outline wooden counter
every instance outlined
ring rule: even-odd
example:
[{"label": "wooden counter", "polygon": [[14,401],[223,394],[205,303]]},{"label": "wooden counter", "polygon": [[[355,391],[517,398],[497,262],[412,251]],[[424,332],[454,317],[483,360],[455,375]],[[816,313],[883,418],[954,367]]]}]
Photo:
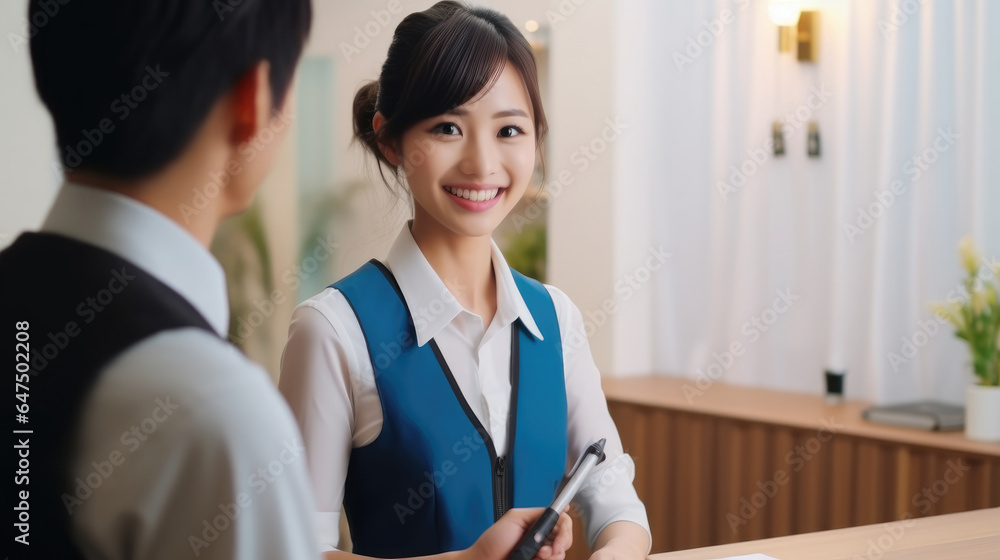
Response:
[{"label": "wooden counter", "polygon": [[905,524],[901,522],[865,526],[705,548],[653,555],[650,560],[705,560],[757,553],[765,554],[781,560],[849,560],[860,558],[887,560],[996,560],[1000,555],[1000,509],[994,508],[911,520]]},{"label": "wooden counter", "polygon": [[[842,425],[842,434],[938,449],[1000,457],[1000,443],[977,442],[966,438],[962,432],[936,432],[899,428],[870,423],[861,417],[861,412],[872,404],[860,401],[850,401],[834,406],[827,405],[822,396],[791,393],[716,383],[701,391],[692,380],[668,377],[641,377],[643,378],[605,379],[603,386],[608,401],[654,408],[684,411],[705,415],[805,429],[820,428],[823,419],[831,419]],[[690,399],[685,392],[685,386],[689,387]]]},{"label": "wooden counter", "polygon": [[[930,432],[871,424],[860,418],[868,403],[851,402],[829,407],[821,396],[796,394],[715,383],[701,390],[690,380],[666,377],[605,379],[604,389],[624,446],[636,462],[635,488],[647,507],[653,539],[653,553],[851,527],[1000,506],[1000,444],[970,441],[960,432]],[[570,559],[586,558],[585,537],[578,531]]]}]

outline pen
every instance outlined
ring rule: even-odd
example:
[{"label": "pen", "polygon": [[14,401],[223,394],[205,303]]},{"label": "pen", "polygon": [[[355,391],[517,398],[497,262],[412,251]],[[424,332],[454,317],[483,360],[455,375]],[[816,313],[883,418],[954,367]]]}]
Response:
[{"label": "pen", "polygon": [[551,504],[531,528],[526,533],[510,555],[508,560],[531,560],[537,553],[555,526],[561,513],[570,502],[582,486],[593,467],[603,461],[605,457],[604,450],[606,439],[602,439],[590,445],[579,458]]}]

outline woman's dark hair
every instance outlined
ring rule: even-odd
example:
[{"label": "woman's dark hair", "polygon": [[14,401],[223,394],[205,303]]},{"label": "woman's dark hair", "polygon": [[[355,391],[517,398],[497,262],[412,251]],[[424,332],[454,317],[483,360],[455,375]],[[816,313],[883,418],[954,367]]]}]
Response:
[{"label": "woman's dark hair", "polygon": [[182,153],[216,101],[228,92],[255,63],[268,60],[274,108],[280,107],[288,90],[312,22],[311,0],[96,0],[88,2],[30,0],[27,19],[35,26],[30,45],[36,88],[52,116],[62,163],[67,169],[85,169],[116,178],[139,178],[156,172]]},{"label": "woman's dark hair", "polygon": [[[379,147],[379,143],[397,148],[404,132],[417,122],[446,112],[468,101],[485,88],[495,83],[506,64],[512,64],[526,85],[533,111],[536,145],[540,146],[548,129],[541,101],[534,55],[526,39],[505,15],[489,8],[471,7],[457,1],[445,0],[422,12],[410,14],[397,26],[378,80],[361,86],[354,99],[354,135],[376,158],[380,174],[388,186],[384,170],[387,166],[396,180],[401,170],[389,161]],[[377,133],[373,128],[373,116],[379,111],[386,120]]]}]

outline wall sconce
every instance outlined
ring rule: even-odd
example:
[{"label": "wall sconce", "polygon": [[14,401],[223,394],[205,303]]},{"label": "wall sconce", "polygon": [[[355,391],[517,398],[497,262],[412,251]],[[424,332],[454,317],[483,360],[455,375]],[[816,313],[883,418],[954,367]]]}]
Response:
[{"label": "wall sconce", "polygon": [[801,6],[798,0],[769,0],[769,14],[772,22],[781,27],[787,27],[796,26],[799,20],[801,11]]},{"label": "wall sconce", "polygon": [[779,26],[779,52],[797,52],[797,60],[802,61],[815,62],[818,58],[818,51],[819,11],[802,11],[802,0],[769,0],[769,15],[772,22]]}]

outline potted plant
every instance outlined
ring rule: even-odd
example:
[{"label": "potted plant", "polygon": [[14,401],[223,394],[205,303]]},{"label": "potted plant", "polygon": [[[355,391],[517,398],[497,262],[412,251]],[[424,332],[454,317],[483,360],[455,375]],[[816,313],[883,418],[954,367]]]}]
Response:
[{"label": "potted plant", "polygon": [[967,274],[964,283],[965,292],[961,297],[933,304],[934,311],[954,326],[956,337],[967,342],[971,355],[971,364],[977,382],[968,386],[966,398],[966,434],[968,438],[984,441],[1000,441],[1000,336],[1000,303],[998,297],[1000,274],[1000,264],[979,266],[982,259],[971,237],[964,237],[959,244],[960,261]]}]

